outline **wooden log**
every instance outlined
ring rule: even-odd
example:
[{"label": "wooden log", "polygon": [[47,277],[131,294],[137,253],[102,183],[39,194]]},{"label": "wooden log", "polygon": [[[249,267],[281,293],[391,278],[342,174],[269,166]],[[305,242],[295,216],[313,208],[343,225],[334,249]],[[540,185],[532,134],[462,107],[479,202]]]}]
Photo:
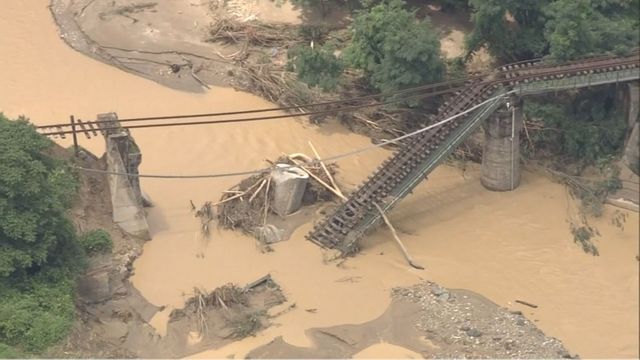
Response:
[{"label": "wooden log", "polygon": [[534,304],[525,301],[519,300],[515,300],[515,302],[532,308],[538,308],[538,306]]},{"label": "wooden log", "polygon": [[373,203],[379,212],[384,221],[390,230],[396,242],[399,246],[405,258],[410,265],[415,268],[421,270],[425,268],[417,264],[412,260],[407,250],[399,238],[395,229],[382,209],[377,203]]},{"label": "wooden log", "polygon": [[299,162],[294,159],[290,157],[288,158],[304,171],[310,176],[313,178],[326,188],[337,196],[342,200],[346,202],[348,199],[342,194],[329,185],[317,176],[307,168]]},{"label": "wooden log", "polygon": [[322,160],[319,154],[311,142],[312,141],[308,141],[308,143],[312,150],[316,158],[320,163],[322,168],[329,179],[333,188],[334,188],[337,193],[340,193],[342,198],[344,198],[343,194],[337,185],[334,179],[330,173],[328,169]]}]

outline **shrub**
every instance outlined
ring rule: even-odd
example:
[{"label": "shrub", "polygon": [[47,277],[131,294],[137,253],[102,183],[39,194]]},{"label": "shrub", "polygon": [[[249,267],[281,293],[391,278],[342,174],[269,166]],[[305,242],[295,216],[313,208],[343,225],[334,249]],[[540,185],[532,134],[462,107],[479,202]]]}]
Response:
[{"label": "shrub", "polygon": [[74,313],[73,288],[74,282],[67,275],[55,269],[46,269],[34,277],[28,280],[21,280],[19,284],[11,284],[6,281],[0,285],[0,291],[3,296],[0,306],[0,342],[12,346],[19,347],[29,352],[40,352],[63,339],[72,325]]},{"label": "shrub", "polygon": [[81,245],[84,249],[86,253],[91,255],[103,252],[111,251],[113,245],[112,240],[110,234],[106,231],[102,229],[95,229],[80,236],[79,240]]}]

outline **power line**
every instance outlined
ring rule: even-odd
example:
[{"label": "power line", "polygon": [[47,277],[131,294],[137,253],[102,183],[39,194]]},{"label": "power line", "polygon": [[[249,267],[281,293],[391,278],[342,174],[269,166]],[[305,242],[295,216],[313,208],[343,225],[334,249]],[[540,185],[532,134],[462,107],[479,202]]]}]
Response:
[{"label": "power line", "polygon": [[[453,90],[461,90],[466,88],[465,86],[426,94],[418,94],[406,97],[394,99],[379,103],[357,105],[339,108],[291,114],[285,114],[247,118],[188,122],[180,122],[153,124],[132,125],[119,127],[119,126],[99,129],[102,131],[113,130],[118,130],[124,128],[128,129],[162,127],[214,124],[235,123],[260,121],[294,117],[299,116],[309,116],[354,111],[362,108],[382,106],[414,99],[426,98],[451,92]],[[57,135],[72,134],[74,130],[63,130],[65,131],[47,132],[41,134],[46,136]],[[120,120],[106,121],[115,123]]]},{"label": "power line", "polygon": [[[468,77],[463,77],[442,82],[412,87],[392,92],[388,94],[380,93],[345,99],[314,103],[283,107],[275,107],[269,108],[248,110],[225,112],[190,114],[130,118],[117,119],[118,122],[146,121],[157,120],[165,120],[190,118],[211,117],[235,115],[269,112],[293,110],[304,108],[310,108],[329,105],[342,104],[350,102],[372,99],[384,96],[393,96],[400,95],[417,91],[433,89],[443,86],[451,86],[475,79],[483,77],[485,74]],[[46,125],[39,126],[36,128],[69,127],[70,123],[62,123],[58,124]],[[104,123],[113,122],[110,120],[92,121],[92,123]],[[373,104],[370,106],[377,106],[381,104]],[[459,89],[460,87],[450,89]]]},{"label": "power line", "polygon": [[[410,133],[398,137],[365,147],[348,152],[321,159],[319,161],[333,161],[344,158],[387,145],[396,143],[407,138],[412,137],[421,133],[442,125],[468,113],[488,103],[499,99],[516,92],[515,89],[506,93],[488,99],[464,111],[445,119]],[[265,172],[269,170],[269,167],[253,170],[212,174],[194,175],[165,175],[143,174],[137,174],[122,172],[117,172],[87,168],[76,166],[75,168],[82,171],[112,175],[128,176],[142,178],[180,179],[213,178],[230,177],[234,176],[249,175]],[[294,165],[289,166],[294,168]]]},{"label": "power line", "polygon": [[[483,78],[492,72],[491,71],[480,72],[470,76],[456,78],[451,80],[408,88],[392,92],[388,94],[379,93],[346,99],[315,103],[305,104],[297,106],[277,107],[258,109],[227,112],[192,114],[187,114],[160,116],[129,118],[118,119],[119,123],[120,122],[162,120],[207,117],[211,117],[246,114],[267,112],[293,110],[297,109],[346,103],[356,101],[377,98],[383,96],[392,96],[409,93],[415,91],[431,89],[447,85],[449,86],[467,81]],[[525,60],[500,66],[499,69],[506,69],[513,66],[536,63],[542,61],[542,58],[534,58],[536,59]],[[598,55],[594,56],[587,56],[576,59],[572,62],[581,61],[593,61],[610,57],[610,55]],[[36,127],[38,128],[70,127],[70,123],[62,123],[58,124],[44,125]],[[548,66],[549,67],[558,66],[558,64],[544,64],[541,66],[537,66],[537,68]],[[105,120],[103,121],[92,121],[91,123],[111,122],[111,120]],[[630,53],[635,54],[640,50],[636,49]],[[371,106],[378,106],[381,104],[371,104]],[[456,90],[460,88],[454,88],[451,90]],[[447,92],[438,92],[441,94]],[[506,82],[506,79],[501,82]]]}]

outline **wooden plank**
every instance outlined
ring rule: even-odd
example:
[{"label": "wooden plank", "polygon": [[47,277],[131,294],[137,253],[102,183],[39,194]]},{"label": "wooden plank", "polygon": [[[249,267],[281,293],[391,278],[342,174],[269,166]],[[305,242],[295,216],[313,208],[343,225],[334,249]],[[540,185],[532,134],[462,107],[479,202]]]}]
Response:
[{"label": "wooden plank", "polygon": [[91,131],[92,131],[93,135],[97,137],[98,135],[98,134],[94,126],[94,123],[92,122],[88,122],[86,123],[88,127]]},{"label": "wooden plank", "polygon": [[63,132],[64,130],[60,127],[56,127],[58,132],[60,132],[60,138],[65,139],[66,139],[66,137],[64,133]]},{"label": "wooden plank", "polygon": [[85,126],[85,125],[80,118],[79,120],[78,118],[77,122],[80,127],[81,127],[82,131],[88,139],[91,139],[91,136],[88,130]]}]

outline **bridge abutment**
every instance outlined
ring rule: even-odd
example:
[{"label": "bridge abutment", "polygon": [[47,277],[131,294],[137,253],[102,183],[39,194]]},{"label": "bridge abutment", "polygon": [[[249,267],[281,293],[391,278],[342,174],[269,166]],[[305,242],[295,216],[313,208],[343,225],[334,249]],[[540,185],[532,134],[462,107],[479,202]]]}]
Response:
[{"label": "bridge abutment", "polygon": [[510,99],[508,106],[501,106],[483,125],[485,136],[483,151],[481,173],[481,182],[485,188],[494,191],[510,191],[515,189],[520,183],[521,176],[520,159],[520,142],[519,133],[522,126],[522,107],[521,101],[513,101],[516,99]]},{"label": "bridge abutment", "polygon": [[143,208],[143,200],[138,177],[134,176],[119,175],[115,173],[138,174],[138,168],[141,162],[141,153],[135,142],[126,129],[120,128],[116,113],[98,114],[99,125],[103,132],[106,142],[107,170],[112,173],[108,175],[108,180],[111,198],[113,220],[122,230],[128,234],[144,240],[150,240],[151,238],[145,212]]}]

